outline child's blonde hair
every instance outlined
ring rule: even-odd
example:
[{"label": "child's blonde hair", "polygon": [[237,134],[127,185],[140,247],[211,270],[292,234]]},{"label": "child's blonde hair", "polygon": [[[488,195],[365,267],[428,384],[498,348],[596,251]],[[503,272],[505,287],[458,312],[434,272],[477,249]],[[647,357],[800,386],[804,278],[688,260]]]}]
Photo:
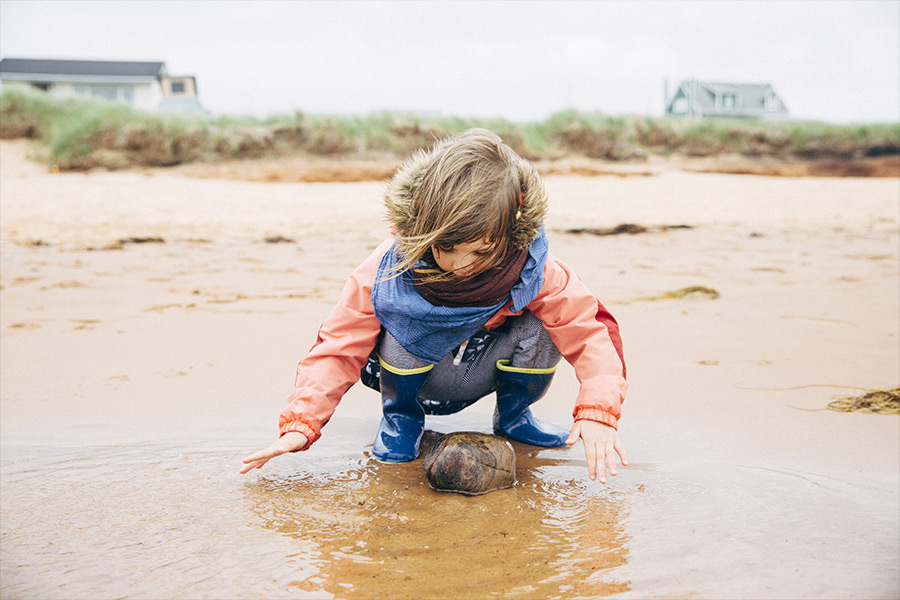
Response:
[{"label": "child's blonde hair", "polygon": [[[521,249],[530,245],[531,239],[512,239],[518,213],[523,209],[523,178],[536,179],[537,175],[532,166],[521,158],[494,133],[484,129],[471,129],[458,135],[438,142],[430,151],[417,153],[401,167],[389,185],[385,200],[388,216],[396,236],[396,248],[399,260],[395,273],[403,272],[422,258],[431,259],[431,248],[449,248],[461,243],[486,240],[491,244],[490,250],[475,263],[476,270],[483,270],[495,264],[511,249]],[[544,205],[538,219],[543,219]]]}]

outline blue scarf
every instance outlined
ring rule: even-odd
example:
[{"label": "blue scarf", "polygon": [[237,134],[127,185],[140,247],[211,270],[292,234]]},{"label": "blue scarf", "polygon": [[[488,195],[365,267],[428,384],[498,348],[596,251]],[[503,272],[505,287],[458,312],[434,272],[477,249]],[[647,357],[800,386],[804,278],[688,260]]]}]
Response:
[{"label": "blue scarf", "polygon": [[492,306],[482,307],[447,307],[433,305],[420,295],[413,284],[412,276],[408,271],[394,277],[389,276],[398,261],[394,245],[385,254],[380,263],[371,295],[371,299],[376,316],[382,325],[408,352],[425,361],[436,363],[481,329],[496,312],[512,301],[512,312],[518,313],[537,297],[543,283],[544,265],[550,249],[543,225],[529,247],[529,254],[518,281],[511,290],[509,297]]}]

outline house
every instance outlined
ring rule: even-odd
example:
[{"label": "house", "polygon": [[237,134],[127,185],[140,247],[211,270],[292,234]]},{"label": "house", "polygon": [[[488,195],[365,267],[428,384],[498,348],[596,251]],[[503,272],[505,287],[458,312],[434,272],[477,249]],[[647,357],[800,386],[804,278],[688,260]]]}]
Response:
[{"label": "house", "polygon": [[667,97],[666,114],[680,116],[749,118],[783,118],[788,116],[788,109],[770,84],[751,84],[708,82],[693,80],[681,81],[672,98]]},{"label": "house", "polygon": [[42,90],[57,98],[82,97],[122,102],[144,111],[158,111],[199,112],[204,111],[197,98],[196,79],[192,76],[169,76],[164,62],[65,60],[6,58],[0,60],[0,86],[4,89],[22,88]]}]

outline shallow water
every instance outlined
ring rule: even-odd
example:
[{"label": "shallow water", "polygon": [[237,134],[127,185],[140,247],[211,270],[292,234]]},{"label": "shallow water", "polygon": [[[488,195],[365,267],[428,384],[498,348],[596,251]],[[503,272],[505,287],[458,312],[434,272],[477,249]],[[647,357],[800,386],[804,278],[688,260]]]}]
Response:
[{"label": "shallow water", "polygon": [[476,498],[436,492],[426,486],[420,460],[407,465],[382,465],[359,451],[317,456],[315,461],[287,457],[256,476],[242,477],[233,472],[240,458],[223,444],[208,443],[65,448],[5,448],[3,454],[2,543],[4,596],[17,597],[411,597],[482,597],[502,594],[525,598],[582,595],[604,595],[627,587],[602,575],[626,561],[621,519],[624,499],[586,492],[585,485],[566,481],[566,469],[555,459],[523,456],[517,487]]},{"label": "shallow water", "polygon": [[[305,454],[283,457],[250,476],[237,475],[240,458],[233,440],[142,442],[125,445],[61,447],[4,446],[2,456],[2,589],[4,598],[280,598],[456,598],[735,597],[894,597],[899,588],[897,521],[883,521],[896,497],[889,490],[863,489],[811,474],[728,465],[633,464],[605,486],[586,481],[581,450],[537,450],[517,444],[517,486],[475,497],[435,492],[426,485],[420,462],[388,466],[372,460],[355,435],[336,433]],[[425,447],[437,437],[429,433]]]}]

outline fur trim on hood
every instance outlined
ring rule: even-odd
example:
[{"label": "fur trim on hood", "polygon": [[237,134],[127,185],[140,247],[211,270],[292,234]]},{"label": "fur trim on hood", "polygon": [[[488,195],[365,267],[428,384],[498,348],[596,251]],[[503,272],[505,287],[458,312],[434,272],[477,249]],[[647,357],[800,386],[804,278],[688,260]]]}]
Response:
[{"label": "fur trim on hood", "polygon": [[513,229],[510,243],[513,248],[519,249],[528,247],[537,234],[542,224],[549,207],[548,196],[538,172],[530,163],[520,158],[518,168],[523,197],[522,214]]},{"label": "fur trim on hood", "polygon": [[[396,234],[400,237],[407,237],[413,223],[417,217],[412,209],[413,199],[423,180],[424,172],[437,153],[443,150],[443,143],[438,143],[431,150],[415,152],[409,159],[402,164],[387,185],[384,199],[388,218]],[[510,234],[510,248],[518,250],[529,247],[541,226],[548,209],[548,196],[537,170],[527,161],[516,155],[518,172],[522,194],[521,216],[515,223]]]}]

